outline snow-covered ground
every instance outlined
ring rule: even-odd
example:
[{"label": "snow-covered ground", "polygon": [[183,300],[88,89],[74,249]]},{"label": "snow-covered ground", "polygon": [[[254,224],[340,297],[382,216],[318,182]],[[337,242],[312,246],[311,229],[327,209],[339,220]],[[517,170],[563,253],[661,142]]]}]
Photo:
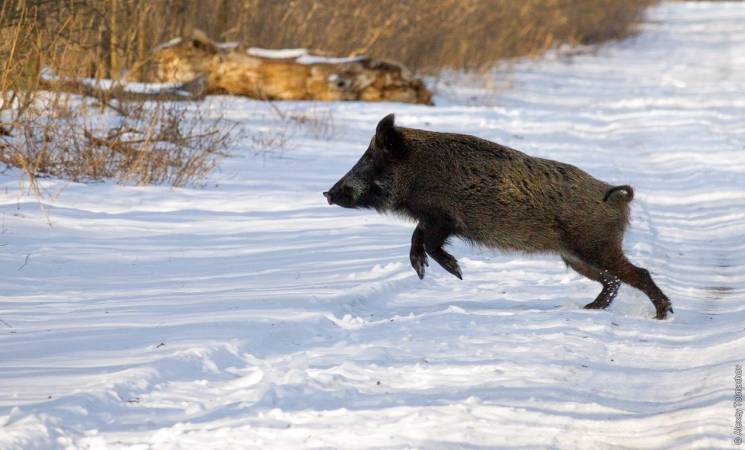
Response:
[{"label": "snow-covered ground", "polygon": [[[652,10],[640,36],[587,54],[522,62],[494,76],[510,88],[493,92],[441,83],[436,107],[366,103],[280,103],[279,108],[332,112],[333,134],[306,126],[292,137],[284,151],[267,157],[257,155],[251,138],[238,143],[205,188],[129,187],[47,181],[48,192],[64,191],[48,203],[51,229],[34,199],[20,190],[17,171],[0,176],[0,395],[0,448],[376,448],[563,448],[733,448],[735,365],[745,363],[745,3],[666,3]],[[661,288],[672,298],[676,314],[668,321],[654,321],[652,304],[640,293],[625,285],[609,311],[586,311],[580,307],[594,298],[600,287],[566,269],[558,258],[507,255],[455,243],[451,251],[462,262],[463,282],[433,264],[422,282],[408,265],[408,245],[413,225],[391,217],[327,206],[321,194],[358,159],[381,116],[394,111],[401,125],[474,134],[541,156],[572,163],[609,182],[634,184],[637,194],[625,247],[631,260],[650,269]],[[284,126],[263,103],[237,98],[209,99],[212,109],[251,128]]]}]

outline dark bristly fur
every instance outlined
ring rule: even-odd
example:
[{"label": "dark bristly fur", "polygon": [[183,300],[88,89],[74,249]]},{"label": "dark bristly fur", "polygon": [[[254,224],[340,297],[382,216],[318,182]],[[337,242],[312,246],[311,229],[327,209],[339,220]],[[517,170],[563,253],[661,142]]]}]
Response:
[{"label": "dark bristly fur", "polygon": [[609,307],[622,281],[643,291],[656,307],[656,318],[663,319],[672,311],[670,301],[655,284],[647,270],[633,265],[626,258],[622,249],[623,236],[629,217],[629,203],[633,197],[633,189],[626,185],[615,187],[596,179],[573,165],[532,157],[511,148],[468,135],[441,133],[394,126],[394,116],[390,115],[381,120],[367,150],[355,166],[324,195],[330,203],[349,208],[373,208],[380,212],[394,212],[418,221],[411,240],[410,261],[419,278],[424,277],[428,256],[456,277],[463,278],[457,260],[443,249],[449,237],[455,236],[492,248],[530,252],[554,253],[560,255],[566,264],[584,276],[600,283],[604,287],[596,299],[585,307],[592,309]]}]

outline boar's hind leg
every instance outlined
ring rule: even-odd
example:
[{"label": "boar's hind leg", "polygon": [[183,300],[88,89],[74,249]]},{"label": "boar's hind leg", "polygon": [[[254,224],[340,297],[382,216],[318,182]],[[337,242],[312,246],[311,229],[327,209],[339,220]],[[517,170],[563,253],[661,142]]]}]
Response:
[{"label": "boar's hind leg", "polygon": [[640,290],[646,294],[654,305],[656,310],[656,319],[665,319],[668,312],[672,313],[673,311],[670,300],[659,288],[653,280],[648,270],[636,266],[631,263],[622,255],[621,258],[612,270],[622,281]]},{"label": "boar's hind leg", "polygon": [[594,257],[590,257],[586,254],[582,254],[582,259],[590,263],[594,266],[607,270],[608,273],[635,288],[640,290],[646,294],[655,306],[657,319],[665,319],[668,312],[673,312],[670,301],[666,295],[660,290],[651,277],[650,273],[646,269],[638,267],[629,262],[623,253],[619,245],[607,245],[602,252]]},{"label": "boar's hind leg", "polygon": [[[448,238],[452,233],[451,228],[446,225],[440,224],[436,224],[430,225],[423,226],[423,232],[422,236],[426,253],[430,256],[447,271],[462,280],[462,274],[456,259],[442,248],[446,243]],[[421,222],[418,228],[422,226]]]},{"label": "boar's hind leg", "polygon": [[591,265],[573,257],[566,257],[562,256],[562,260],[573,269],[580,274],[590,279],[601,283],[602,289],[594,301],[584,306],[587,309],[604,309],[608,307],[616,297],[620,286],[620,282],[618,278],[610,274],[606,271],[598,269]]},{"label": "boar's hind leg", "polygon": [[424,237],[424,229],[420,223],[415,229],[411,238],[410,259],[411,264],[420,279],[424,279],[425,267],[428,266],[428,260],[425,252]]}]

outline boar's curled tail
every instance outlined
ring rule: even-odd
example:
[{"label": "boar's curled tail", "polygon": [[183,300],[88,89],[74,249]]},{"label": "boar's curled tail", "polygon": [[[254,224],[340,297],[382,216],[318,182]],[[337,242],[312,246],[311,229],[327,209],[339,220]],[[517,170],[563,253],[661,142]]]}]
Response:
[{"label": "boar's curled tail", "polygon": [[616,186],[609,189],[605,194],[602,201],[606,202],[610,199],[613,194],[619,191],[623,191],[627,194],[622,198],[629,203],[634,197],[634,192],[630,185],[621,185],[620,186]]}]

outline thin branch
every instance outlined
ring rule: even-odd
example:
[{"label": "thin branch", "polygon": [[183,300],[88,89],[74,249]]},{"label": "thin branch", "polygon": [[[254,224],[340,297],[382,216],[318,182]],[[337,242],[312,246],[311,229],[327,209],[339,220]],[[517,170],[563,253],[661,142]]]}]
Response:
[{"label": "thin branch", "polygon": [[29,260],[31,254],[30,253],[26,255],[24,263],[19,267],[18,267],[17,271],[19,271],[23,269],[28,264]]}]

